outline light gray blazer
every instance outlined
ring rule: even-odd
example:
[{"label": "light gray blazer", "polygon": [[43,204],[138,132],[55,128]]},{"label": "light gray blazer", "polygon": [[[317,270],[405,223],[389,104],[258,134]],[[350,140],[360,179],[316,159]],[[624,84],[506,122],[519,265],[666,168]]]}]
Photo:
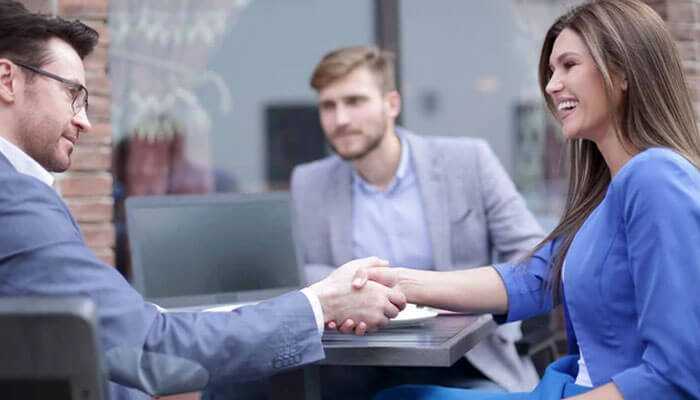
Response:
[{"label": "light gray blazer", "polygon": [[[397,129],[409,144],[429,230],[436,270],[451,270],[489,265],[500,260],[510,260],[522,255],[534,247],[543,236],[543,232],[516,190],[514,185],[486,142],[478,139],[449,137],[418,136],[401,129]],[[352,165],[334,155],[295,168],[292,175],[291,186],[297,230],[300,237],[301,256],[309,283],[327,275],[332,269],[353,259],[352,226]],[[538,377],[531,362],[518,356],[514,344],[521,336],[519,323],[502,326],[492,335],[466,354],[468,360],[496,383],[511,391],[529,390],[537,383]]]}]

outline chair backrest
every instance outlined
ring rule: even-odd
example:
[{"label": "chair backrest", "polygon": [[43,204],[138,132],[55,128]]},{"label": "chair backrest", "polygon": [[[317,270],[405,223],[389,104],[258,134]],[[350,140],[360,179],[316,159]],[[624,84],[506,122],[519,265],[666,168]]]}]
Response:
[{"label": "chair backrest", "polygon": [[131,197],[126,200],[128,238],[131,255],[131,283],[145,298],[165,307],[179,307],[193,305],[228,303],[263,299],[299,287],[302,283],[300,267],[294,239],[289,192],[268,192],[270,193]]},{"label": "chair backrest", "polygon": [[95,306],[88,298],[37,297],[0,297],[0,398],[7,400],[36,400],[43,399],[66,400],[106,400],[106,387],[96,333]]}]

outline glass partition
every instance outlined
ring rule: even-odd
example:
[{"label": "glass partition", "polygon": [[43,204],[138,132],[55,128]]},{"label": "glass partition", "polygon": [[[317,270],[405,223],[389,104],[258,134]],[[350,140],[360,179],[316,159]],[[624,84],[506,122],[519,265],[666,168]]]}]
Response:
[{"label": "glass partition", "polygon": [[124,0],[110,2],[110,75],[112,83],[112,107],[118,266],[128,273],[123,220],[123,202],[128,196],[233,192],[255,192],[286,189],[292,167],[328,155],[317,115],[315,95],[307,83],[313,68],[323,54],[337,47],[376,42],[375,31],[382,31],[381,23],[397,24],[391,27],[397,33],[403,103],[402,124],[420,134],[480,137],[489,142],[543,224],[550,228],[560,213],[563,189],[562,140],[557,128],[547,118],[536,80],[536,65],[545,28],[573,1],[529,0],[464,1],[448,0],[437,2],[403,0],[396,2],[397,16],[381,18],[377,1],[311,0]]}]

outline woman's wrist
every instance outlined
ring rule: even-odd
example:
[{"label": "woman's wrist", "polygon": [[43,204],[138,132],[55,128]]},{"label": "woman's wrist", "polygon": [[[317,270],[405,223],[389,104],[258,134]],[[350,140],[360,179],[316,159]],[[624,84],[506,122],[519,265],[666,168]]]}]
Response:
[{"label": "woman's wrist", "polygon": [[427,304],[428,300],[429,300],[426,295],[425,290],[426,277],[422,276],[426,271],[404,268],[397,268],[397,278],[396,285],[404,294],[406,296],[407,302],[418,304]]}]

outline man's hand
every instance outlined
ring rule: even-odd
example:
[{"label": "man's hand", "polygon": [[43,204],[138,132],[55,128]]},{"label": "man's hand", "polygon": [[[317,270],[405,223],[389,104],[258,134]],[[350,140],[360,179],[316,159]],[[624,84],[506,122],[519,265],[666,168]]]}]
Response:
[{"label": "man's hand", "polygon": [[388,287],[399,287],[399,280],[397,268],[379,267],[373,268],[358,268],[356,271],[352,281],[353,288],[360,289],[369,281],[373,281]]},{"label": "man's hand", "polygon": [[[355,275],[352,279],[353,288],[358,289],[362,289],[370,280],[381,284],[387,287],[392,287],[399,290],[402,294],[404,292],[400,289],[398,274],[396,268],[392,268],[377,266],[370,268],[361,267],[356,269]],[[329,329],[336,329],[344,333],[352,333],[353,331],[357,334],[362,335],[367,329],[367,323],[360,319],[359,323],[352,319],[345,319],[339,327],[335,320],[332,320],[326,324]]]},{"label": "man's hand", "polygon": [[[359,288],[355,288],[351,282],[359,270],[368,271],[388,266],[387,262],[374,257],[350,261],[340,267],[325,279],[308,287],[319,297],[323,310],[324,322],[335,321],[363,321],[356,326],[352,323],[356,334],[361,335],[368,331],[373,331],[388,324],[389,318],[395,317],[405,306],[406,300],[404,295],[399,290],[374,282],[366,282]],[[343,332],[347,333],[353,331],[345,329]]]}]

